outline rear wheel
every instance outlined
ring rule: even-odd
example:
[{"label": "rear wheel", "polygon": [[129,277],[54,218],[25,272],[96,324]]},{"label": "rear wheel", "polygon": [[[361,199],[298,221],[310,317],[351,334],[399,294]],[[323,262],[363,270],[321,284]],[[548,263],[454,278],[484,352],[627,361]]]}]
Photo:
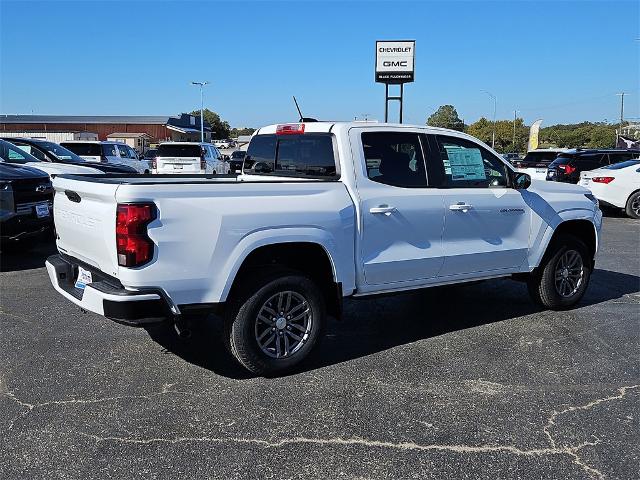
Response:
[{"label": "rear wheel", "polygon": [[551,245],[540,266],[531,274],[527,283],[530,295],[535,302],[553,310],[560,310],[570,308],[579,302],[586,290],[591,273],[592,263],[588,250],[584,243],[574,236],[568,235],[560,235]]},{"label": "rear wheel", "polygon": [[639,219],[640,217],[640,191],[639,191],[632,194],[629,198],[626,205],[625,211],[628,216],[632,218]]},{"label": "rear wheel", "polygon": [[307,357],[318,340],[325,318],[325,304],[321,291],[309,277],[292,272],[273,273],[253,282],[238,297],[236,301],[232,300],[225,316],[225,340],[228,350],[239,363],[254,374],[269,375],[283,373],[298,364]]}]

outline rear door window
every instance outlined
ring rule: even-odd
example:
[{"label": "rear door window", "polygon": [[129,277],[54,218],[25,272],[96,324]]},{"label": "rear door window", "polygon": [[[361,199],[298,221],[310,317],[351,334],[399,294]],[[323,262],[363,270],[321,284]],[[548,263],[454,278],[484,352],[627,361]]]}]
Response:
[{"label": "rear door window", "polygon": [[361,136],[368,179],[372,181],[398,187],[408,188],[427,187],[427,180],[419,135],[415,133],[393,132],[364,132]]},{"label": "rear door window", "polygon": [[290,176],[333,177],[337,175],[335,155],[333,145],[332,135],[323,133],[311,133],[309,134],[283,136],[269,135],[257,135],[251,140],[245,160],[244,167],[246,173],[257,174],[268,174]]}]

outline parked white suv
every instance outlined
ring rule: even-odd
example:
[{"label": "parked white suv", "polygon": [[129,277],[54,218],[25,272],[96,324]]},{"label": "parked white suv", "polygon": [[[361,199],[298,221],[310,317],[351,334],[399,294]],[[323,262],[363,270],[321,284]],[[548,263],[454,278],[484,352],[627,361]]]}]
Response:
[{"label": "parked white suv", "polygon": [[459,132],[424,126],[385,124],[311,122],[270,126],[259,129],[250,141],[242,175],[235,177],[174,176],[118,179],[65,176],[54,178],[57,245],[60,255],[49,258],[46,265],[55,290],[82,308],[131,324],[170,320],[181,331],[195,318],[215,312],[224,318],[224,340],[230,352],[244,367],[257,374],[273,374],[287,370],[305,358],[319,338],[328,313],[340,318],[343,298],[393,293],[433,286],[507,277],[526,282],[534,301],[554,310],[574,307],[587,288],[599,243],[602,215],[592,194],[581,186],[554,182],[531,182],[529,175],[516,172],[499,154],[473,137]]},{"label": "parked white suv", "polygon": [[213,141],[213,145],[217,148],[229,149],[233,143],[229,140],[219,139]]},{"label": "parked white suv", "polygon": [[152,172],[159,174],[225,174],[230,173],[229,163],[224,161],[222,155],[214,145],[208,143],[190,142],[166,142],[160,144],[152,164]]},{"label": "parked white suv", "polygon": [[147,162],[140,160],[137,152],[127,144],[121,142],[109,141],[66,141],[59,143],[61,145],[87,161],[94,162],[103,162],[130,166],[140,173],[150,173],[149,166]]}]

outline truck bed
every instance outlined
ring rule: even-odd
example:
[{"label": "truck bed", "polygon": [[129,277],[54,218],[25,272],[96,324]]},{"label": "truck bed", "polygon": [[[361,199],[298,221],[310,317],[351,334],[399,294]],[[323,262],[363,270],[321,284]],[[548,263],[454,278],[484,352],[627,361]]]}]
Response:
[{"label": "truck bed", "polygon": [[[125,288],[134,290],[152,286],[160,288],[169,293],[176,304],[219,302],[225,299],[236,270],[247,255],[256,248],[271,242],[302,242],[313,238],[324,242],[325,248],[341,261],[335,263],[337,269],[350,269],[343,275],[353,280],[354,252],[355,206],[344,184],[338,180],[320,180],[280,177],[220,175],[113,175],[89,176],[62,175],[53,180],[55,190],[54,215],[58,235],[57,246],[59,251],[119,280]],[[141,268],[121,267],[118,261],[115,230],[117,204],[152,203],[157,212],[156,218],[148,226],[148,234],[155,246],[153,259]]]}]

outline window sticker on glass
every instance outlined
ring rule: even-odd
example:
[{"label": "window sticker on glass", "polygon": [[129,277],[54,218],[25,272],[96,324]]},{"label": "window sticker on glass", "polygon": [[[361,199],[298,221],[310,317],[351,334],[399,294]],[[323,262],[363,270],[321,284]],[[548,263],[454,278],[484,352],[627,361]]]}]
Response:
[{"label": "window sticker on glass", "polygon": [[470,180],[474,181],[479,180],[486,180],[486,175],[482,156],[479,149],[471,148],[465,148],[454,146],[445,146],[448,158],[447,160],[444,160],[445,173],[451,176],[452,181]]}]

